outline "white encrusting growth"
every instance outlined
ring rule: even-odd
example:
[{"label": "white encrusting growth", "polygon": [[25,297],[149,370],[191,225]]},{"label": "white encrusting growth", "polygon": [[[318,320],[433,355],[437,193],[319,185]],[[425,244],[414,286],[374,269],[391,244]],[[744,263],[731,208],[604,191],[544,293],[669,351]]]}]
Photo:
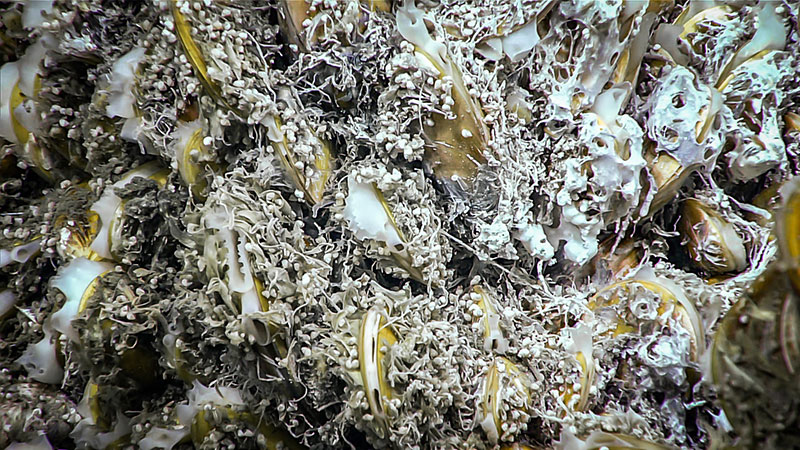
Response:
[{"label": "white encrusting growth", "polygon": [[[557,248],[564,242],[564,254],[567,259],[581,265],[586,263],[598,253],[598,235],[608,225],[618,220],[627,220],[632,215],[645,215],[652,193],[641,196],[643,186],[640,175],[646,167],[642,146],[643,133],[637,122],[630,117],[619,113],[628,97],[629,88],[624,84],[605,91],[597,97],[591,111],[584,114],[578,142],[586,149],[587,155],[565,161],[566,170],[562,189],[556,195],[556,202],[561,208],[560,222],[557,227],[548,227],[544,230],[552,247]],[[547,253],[545,248],[539,252]]]},{"label": "white encrusting growth", "polygon": [[544,261],[548,261],[552,259],[555,254],[555,250],[548,240],[544,228],[541,224],[532,222],[528,220],[524,220],[518,224],[513,236],[521,242],[526,250],[534,257]]}]

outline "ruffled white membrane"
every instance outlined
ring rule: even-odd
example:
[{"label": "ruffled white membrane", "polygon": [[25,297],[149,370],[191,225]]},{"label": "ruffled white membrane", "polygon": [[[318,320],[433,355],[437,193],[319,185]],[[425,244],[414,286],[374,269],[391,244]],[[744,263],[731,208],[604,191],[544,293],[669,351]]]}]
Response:
[{"label": "ruffled white membrane", "polygon": [[54,0],[27,0],[25,3],[22,16],[22,24],[25,29],[38,28],[45,22],[44,15],[52,13]]},{"label": "ruffled white membrane", "polygon": [[206,216],[205,221],[207,228],[217,230],[215,237],[219,240],[226,252],[227,284],[231,291],[239,294],[242,318],[246,331],[256,338],[256,342],[261,345],[265,345],[269,338],[269,334],[265,327],[255,321],[252,315],[262,311],[261,296],[257,289],[257,285],[253,276],[253,269],[246,248],[246,238],[240,235],[229,226],[226,213],[223,209],[219,209]]},{"label": "ruffled white membrane", "polygon": [[[36,79],[39,75],[39,68],[46,54],[46,45],[53,37],[45,35],[28,47],[23,55],[19,60],[7,63],[0,67],[0,136],[15,144],[23,144],[15,131],[15,126],[21,126],[28,132],[38,129],[39,119],[34,106]],[[19,104],[11,104],[14,100],[12,96],[17,88],[22,98],[21,103],[17,96]]]},{"label": "ruffled white membrane", "polygon": [[141,47],[136,47],[124,55],[114,63],[110,77],[110,89],[106,111],[107,117],[121,117],[127,119],[122,129],[121,137],[130,141],[136,141],[141,127],[141,120],[137,115],[134,107],[135,101],[134,90],[136,69],[145,55],[145,49]]},{"label": "ruffled white membrane", "polygon": [[484,340],[483,347],[486,352],[493,353],[503,354],[508,350],[509,344],[500,326],[500,316],[497,309],[494,298],[489,295],[481,288],[476,286],[473,293],[471,295],[471,299],[476,302],[479,309],[472,314],[481,314],[480,319],[482,325],[484,329]]},{"label": "ruffled white membrane", "polygon": [[10,142],[19,144],[19,141],[14,130],[12,119],[11,100],[12,93],[19,80],[19,73],[18,62],[11,62],[3,65],[0,69],[0,136]]},{"label": "ruffled white membrane", "polygon": [[375,188],[372,184],[357,181],[356,175],[350,174],[348,178],[348,194],[344,211],[344,215],[351,229],[358,239],[372,239],[383,242],[392,247],[404,244],[402,240],[378,196]]},{"label": "ruffled white membrane", "polygon": [[12,311],[17,302],[17,298],[10,289],[0,291],[0,320],[10,312]]},{"label": "ruffled white membrane", "polygon": [[73,341],[78,341],[77,331],[72,327],[72,321],[79,312],[81,300],[86,290],[95,279],[103,273],[113,269],[113,265],[109,263],[92,261],[84,258],[77,258],[59,269],[57,274],[52,280],[52,286],[62,291],[67,298],[66,303],[43,324],[44,338],[35,344],[29,345],[25,352],[16,362],[25,368],[32,379],[45,383],[56,384],[61,382],[63,377],[63,370],[57,359],[56,345],[59,333],[63,334]]},{"label": "ruffled white membrane", "polygon": [[53,448],[45,434],[41,434],[29,441],[24,443],[18,443],[20,442],[13,443],[7,447],[7,450],[52,450]]},{"label": "ruffled white membrane", "polygon": [[97,235],[91,244],[89,248],[103,258],[108,260],[115,259],[111,252],[111,230],[119,208],[120,208],[122,201],[114,192],[114,188],[120,188],[125,186],[129,183],[136,177],[142,177],[146,178],[151,176],[158,172],[161,168],[158,164],[150,163],[146,163],[129,172],[121,179],[111,186],[107,186],[100,197],[89,209],[98,214],[100,219],[100,226]]},{"label": "ruffled white membrane", "polygon": [[[87,385],[82,399],[77,408],[78,413],[82,416],[82,420],[78,423],[70,435],[78,445],[79,448],[84,445],[90,448],[105,449],[111,444],[127,435],[131,432],[130,422],[131,420],[119,411],[116,412],[116,418],[113,429],[107,432],[103,432],[98,429],[96,425],[97,418],[92,411],[90,405],[92,401],[92,388],[98,386],[91,382]],[[95,388],[94,394],[95,396],[97,391]]]},{"label": "ruffled white membrane", "polygon": [[57,335],[45,323],[44,330],[44,338],[35,344],[29,345],[21,357],[16,362],[25,368],[31,378],[42,383],[55,384],[61,383],[63,376],[63,370],[57,359],[56,345]]},{"label": "ruffled white membrane", "polygon": [[135,100],[133,90],[135,83],[135,72],[137,67],[145,55],[145,49],[140,47],[136,47],[121,57],[114,63],[110,77],[110,92],[108,98],[108,104],[106,110],[106,115],[112,118],[114,117],[131,118],[135,116],[134,104]]},{"label": "ruffled white membrane", "polygon": [[540,40],[537,29],[537,20],[533,20],[519,28],[504,36],[492,38],[476,48],[476,51],[488,59],[493,60],[500,60],[504,55],[509,57],[512,62],[517,62],[521,60],[537,45]]},{"label": "ruffled white membrane", "polygon": [[0,249],[0,268],[1,268],[14,263],[25,263],[35,254],[40,250],[41,240],[36,240],[32,242],[14,247],[9,250],[5,249]]},{"label": "ruffled white membrane", "polygon": [[81,299],[88,288],[98,277],[114,268],[112,263],[93,261],[82,257],[75,259],[66,265],[61,267],[56,275],[52,280],[52,286],[62,291],[67,299],[63,306],[51,316],[50,321],[53,329],[63,334],[76,343],[79,339],[77,332],[72,325],[72,321],[76,318],[80,308]]},{"label": "ruffled white membrane", "polygon": [[181,441],[189,437],[192,423],[196,415],[203,410],[205,405],[211,405],[215,407],[228,407],[243,406],[244,402],[239,391],[229,387],[207,387],[195,380],[192,389],[188,391],[187,396],[188,401],[176,407],[178,426],[171,428],[153,427],[138,443],[138,447],[142,450],[149,450],[159,448],[170,450]]}]

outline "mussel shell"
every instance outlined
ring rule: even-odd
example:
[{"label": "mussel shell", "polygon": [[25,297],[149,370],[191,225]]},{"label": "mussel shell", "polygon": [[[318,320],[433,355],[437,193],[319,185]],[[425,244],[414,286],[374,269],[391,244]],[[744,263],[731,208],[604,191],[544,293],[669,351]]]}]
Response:
[{"label": "mussel shell", "polygon": [[743,242],[731,224],[712,208],[697,199],[689,199],[684,202],[679,228],[686,242],[686,247],[689,255],[696,265],[709,272],[715,274],[741,271],[746,267],[747,261],[746,252]]},{"label": "mussel shell", "polygon": [[727,313],[714,339],[711,358],[712,377],[726,416],[747,448],[763,442],[771,442],[778,448],[798,448],[800,444],[800,421],[797,412],[800,407],[800,337],[798,325],[800,318],[800,298],[793,292],[788,277],[782,272],[773,268],[768,271],[745,297]]}]

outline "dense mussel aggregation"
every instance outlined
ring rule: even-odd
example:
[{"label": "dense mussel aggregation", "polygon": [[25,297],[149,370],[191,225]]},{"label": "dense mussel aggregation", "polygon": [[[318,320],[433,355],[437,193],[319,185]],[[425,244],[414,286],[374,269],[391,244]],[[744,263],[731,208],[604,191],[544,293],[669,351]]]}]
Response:
[{"label": "dense mussel aggregation", "polygon": [[800,3],[776,0],[368,0],[26,0],[0,3],[0,448],[184,449],[251,448],[463,448],[541,449],[800,448],[800,99]]}]

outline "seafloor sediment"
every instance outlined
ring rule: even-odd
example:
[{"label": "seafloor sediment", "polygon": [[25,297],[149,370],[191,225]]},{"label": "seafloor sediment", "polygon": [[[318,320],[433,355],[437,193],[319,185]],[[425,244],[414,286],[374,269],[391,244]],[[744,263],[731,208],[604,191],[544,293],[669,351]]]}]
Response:
[{"label": "seafloor sediment", "polygon": [[792,1],[384,0],[27,1],[0,3],[0,448],[57,448],[464,448],[546,449],[800,448],[800,180],[800,90],[798,4]]}]

